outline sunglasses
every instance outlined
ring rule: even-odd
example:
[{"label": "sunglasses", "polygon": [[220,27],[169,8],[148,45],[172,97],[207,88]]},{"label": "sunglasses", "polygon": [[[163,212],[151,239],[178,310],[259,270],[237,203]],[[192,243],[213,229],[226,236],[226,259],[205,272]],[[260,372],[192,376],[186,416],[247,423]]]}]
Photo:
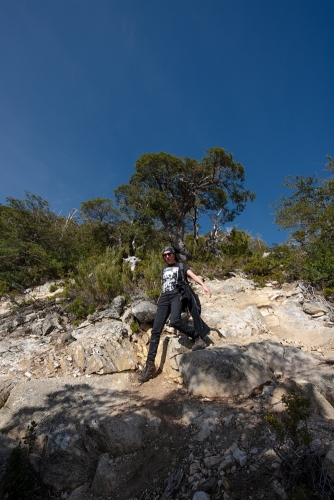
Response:
[{"label": "sunglasses", "polygon": [[163,257],[169,257],[174,254],[171,252],[167,252],[169,253],[165,253],[164,252]]}]

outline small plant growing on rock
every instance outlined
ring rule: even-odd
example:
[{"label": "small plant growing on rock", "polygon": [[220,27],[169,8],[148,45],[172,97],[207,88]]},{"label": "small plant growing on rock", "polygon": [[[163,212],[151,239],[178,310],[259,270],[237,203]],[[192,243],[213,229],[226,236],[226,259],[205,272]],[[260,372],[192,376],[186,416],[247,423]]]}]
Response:
[{"label": "small plant growing on rock", "polygon": [[132,332],[134,333],[138,333],[140,329],[138,322],[134,320],[134,321],[131,322],[130,327]]},{"label": "small plant growing on rock", "polygon": [[36,431],[37,425],[36,421],[32,421],[30,425],[28,425],[26,434],[23,439],[24,444],[28,447],[28,457],[32,452],[36,441],[37,435]]},{"label": "small plant growing on rock", "polygon": [[270,413],[266,415],[265,420],[275,429],[277,436],[281,443],[291,440],[295,447],[304,446],[309,447],[312,441],[312,436],[308,428],[307,420],[311,413],[311,400],[298,391],[292,389],[288,394],[282,396],[282,401],[286,407],[286,411],[279,414]]},{"label": "small plant growing on rock", "polygon": [[3,408],[4,404],[5,406],[6,401],[5,396],[4,398],[1,394],[0,397],[0,409]]},{"label": "small plant growing on rock", "polygon": [[86,304],[82,298],[83,297],[77,296],[73,301],[68,307],[68,310],[72,312],[74,315],[76,319],[81,319],[85,318],[90,314],[94,313],[96,308],[94,304]]},{"label": "small plant growing on rock", "polygon": [[307,421],[311,414],[312,408],[311,399],[303,395],[302,391],[292,390],[287,395],[282,395],[282,402],[286,405],[286,410],[280,413],[268,413],[265,417],[266,422],[275,430],[279,443],[273,447],[281,462],[279,473],[285,491],[291,493],[292,500],[306,499],[331,500],[334,496],[334,485],[327,473],[321,455],[311,450],[312,435],[309,429]]}]

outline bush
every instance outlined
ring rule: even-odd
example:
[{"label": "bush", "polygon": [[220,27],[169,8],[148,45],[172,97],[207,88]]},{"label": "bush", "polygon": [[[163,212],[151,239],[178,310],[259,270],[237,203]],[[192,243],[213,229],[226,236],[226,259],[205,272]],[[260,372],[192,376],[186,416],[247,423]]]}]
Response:
[{"label": "bush", "polygon": [[160,250],[151,250],[145,255],[143,259],[140,263],[136,272],[136,282],[139,287],[144,288],[147,292],[148,290],[151,297],[159,297],[161,290],[161,275],[162,269],[165,264],[162,259],[161,255]]},{"label": "bush", "polygon": [[334,288],[332,288],[324,287],[323,292],[324,292],[324,296],[326,299],[333,300],[334,298]]},{"label": "bush", "polygon": [[140,330],[140,328],[138,322],[134,320],[134,321],[131,322],[130,327],[132,332],[134,333],[138,333]]},{"label": "bush", "polygon": [[105,253],[99,256],[90,257],[80,262],[77,268],[77,272],[67,287],[66,294],[70,297],[76,297],[76,302],[74,302],[73,311],[77,316],[84,317],[85,311],[92,305],[99,307],[110,301],[117,295],[123,292],[122,277],[123,262],[120,253],[114,250],[108,249]]},{"label": "bush", "polygon": [[295,447],[305,446],[309,447],[312,441],[312,436],[308,429],[307,420],[311,413],[311,399],[306,397],[300,392],[292,389],[288,394],[282,396],[282,401],[286,407],[286,411],[279,414],[268,413],[265,418],[268,423],[274,428],[280,441],[283,442],[291,440]]},{"label": "bush", "polygon": [[90,314],[94,312],[96,308],[94,304],[86,304],[81,296],[77,296],[73,301],[68,307],[68,310],[72,312],[74,315],[76,319],[81,319],[85,318]]},{"label": "bush", "polygon": [[264,286],[266,280],[274,280],[280,283],[296,280],[301,278],[303,274],[303,264],[304,254],[300,248],[284,244],[277,245],[270,249],[267,248],[269,255],[263,258],[263,250],[254,254],[244,268],[244,272],[252,276],[252,278]]},{"label": "bush", "polygon": [[285,491],[291,495],[289,498],[296,500],[316,498],[321,499],[332,499],[334,492],[334,485],[326,471],[322,457],[311,449],[312,435],[308,427],[307,421],[311,414],[312,406],[310,398],[306,397],[299,390],[291,390],[286,396],[282,396],[282,401],[286,407],[286,411],[279,413],[270,413],[266,415],[265,419],[274,429],[280,442],[273,447],[280,460],[281,464],[279,472]]},{"label": "bush", "polygon": [[4,296],[9,290],[9,288],[8,284],[4,281],[1,281],[0,279],[0,297]]}]

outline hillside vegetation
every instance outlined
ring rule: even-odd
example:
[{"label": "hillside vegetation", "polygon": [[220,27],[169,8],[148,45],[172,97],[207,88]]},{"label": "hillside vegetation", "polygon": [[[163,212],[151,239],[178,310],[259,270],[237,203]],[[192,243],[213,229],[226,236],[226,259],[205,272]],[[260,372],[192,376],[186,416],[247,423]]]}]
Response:
[{"label": "hillside vegetation", "polygon": [[[179,159],[165,153],[143,155],[137,162],[137,171],[128,184],[117,188],[118,206],[111,199],[95,198],[82,203],[79,211],[72,211],[67,217],[55,214],[47,201],[27,191],[23,200],[8,197],[6,205],[0,206],[0,295],[16,293],[49,280],[63,279],[66,284],[65,295],[73,300],[72,307],[76,317],[83,317],[119,294],[131,295],[141,290],[155,298],[159,293],[162,264],[161,246],[173,242],[196,272],[208,278],[220,278],[230,271],[241,270],[261,285],[267,280],[282,282],[302,279],[323,290],[329,299],[334,293],[334,256],[333,252],[334,234],[334,162],[330,157],[324,179],[313,176],[289,178],[285,186],[291,188],[291,196],[282,198],[274,204],[275,221],[281,229],[289,229],[291,237],[287,242],[269,248],[262,240],[234,227],[222,229],[254,198],[254,194],[243,189],[244,173],[242,165],[233,162],[232,156],[217,148],[208,152],[202,162],[188,159]],[[206,212],[212,219],[212,232],[199,235],[199,216]],[[124,257],[137,256],[141,261],[132,272]],[[169,182],[165,169],[172,164],[174,171],[173,183]],[[173,208],[169,211],[168,199],[173,199]],[[212,182],[205,186],[205,179],[211,175]],[[141,206],[139,199],[146,196],[145,206]],[[187,172],[197,170],[188,181]],[[163,219],[166,212],[169,218]]]}]

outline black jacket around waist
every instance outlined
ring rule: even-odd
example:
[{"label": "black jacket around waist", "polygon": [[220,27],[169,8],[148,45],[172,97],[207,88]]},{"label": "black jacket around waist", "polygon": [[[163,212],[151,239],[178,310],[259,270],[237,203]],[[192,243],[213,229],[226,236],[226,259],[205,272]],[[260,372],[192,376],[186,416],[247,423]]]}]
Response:
[{"label": "black jacket around waist", "polygon": [[182,296],[184,310],[188,309],[193,319],[194,328],[197,334],[198,333],[202,339],[210,332],[209,326],[202,320],[201,316],[201,306],[200,301],[198,296],[191,287],[188,283],[184,282],[180,288],[180,292]]}]

